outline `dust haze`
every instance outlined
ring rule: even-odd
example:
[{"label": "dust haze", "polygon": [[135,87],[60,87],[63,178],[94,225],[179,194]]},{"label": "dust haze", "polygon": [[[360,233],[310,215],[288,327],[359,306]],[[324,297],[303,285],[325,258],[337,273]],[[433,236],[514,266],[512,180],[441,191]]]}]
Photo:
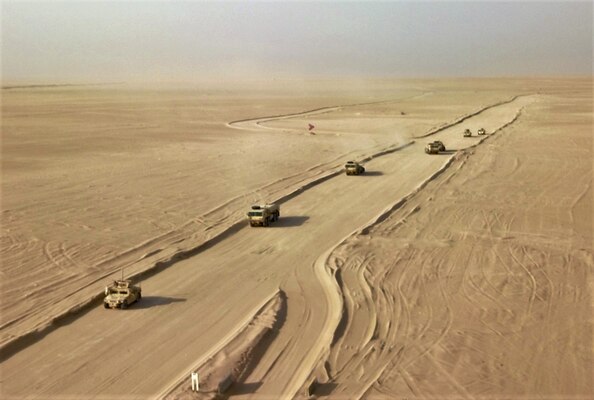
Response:
[{"label": "dust haze", "polygon": [[259,2],[247,4],[231,2],[27,2],[8,1],[2,4],[2,80],[4,84],[12,82],[184,82],[282,78],[399,77],[472,76],[589,75],[592,70],[592,2],[434,2],[424,3],[404,2],[382,3],[376,2],[342,3]]}]

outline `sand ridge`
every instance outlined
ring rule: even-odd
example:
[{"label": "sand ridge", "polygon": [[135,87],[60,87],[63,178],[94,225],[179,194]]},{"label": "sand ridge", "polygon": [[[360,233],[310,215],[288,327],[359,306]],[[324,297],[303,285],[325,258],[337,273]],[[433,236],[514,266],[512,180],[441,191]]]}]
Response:
[{"label": "sand ridge", "polygon": [[[486,140],[498,142],[514,141],[513,155],[506,155],[489,148],[463,151],[443,176],[409,199],[405,205],[379,223],[347,242],[336,251],[331,262],[342,272],[340,280],[345,300],[344,321],[330,356],[324,363],[327,376],[319,378],[337,387],[334,395],[352,398],[374,398],[380,396],[424,397],[436,393],[449,393],[457,397],[475,397],[468,389],[480,385],[494,395],[514,398],[539,393],[546,398],[589,398],[591,391],[592,353],[584,346],[565,354],[546,345],[565,335],[573,336],[571,343],[591,343],[591,301],[586,294],[593,261],[584,247],[591,238],[591,234],[574,244],[559,245],[555,230],[537,239],[527,232],[523,239],[509,236],[525,234],[522,225],[536,220],[515,221],[510,203],[504,210],[493,212],[502,206],[501,200],[490,197],[475,203],[465,202],[477,195],[488,196],[481,188],[471,188],[461,197],[443,196],[440,192],[450,193],[490,171],[495,174],[508,175],[504,164],[517,162],[516,156],[531,147],[531,140],[517,135],[518,126],[513,133]],[[566,308],[554,299],[566,290],[570,279],[575,309],[568,316]],[[364,367],[369,384],[355,380],[351,374]],[[531,169],[510,171],[518,175],[536,173],[535,164]],[[572,189],[575,202],[584,199],[578,187]],[[535,357],[547,362],[547,368],[529,362]],[[546,131],[544,123],[533,119],[525,124],[533,124]],[[535,204],[529,209],[550,212],[541,204]],[[583,176],[578,169],[576,179],[592,180],[591,174]],[[581,329],[574,325],[574,317],[585,322]],[[447,208],[461,209],[451,214],[443,211]],[[562,271],[568,273],[562,278],[554,277]],[[582,135],[581,140],[587,143],[591,138]],[[542,198],[530,200],[538,203],[546,200]],[[559,323],[551,323],[557,313]],[[469,365],[481,365],[481,369],[473,369]],[[560,140],[551,134],[548,140]],[[386,249],[388,243],[397,249]],[[363,298],[352,293],[364,293]]]},{"label": "sand ridge", "polygon": [[[341,129],[341,135],[294,135],[296,146],[309,146],[303,139],[312,139],[316,152],[304,157],[306,164],[333,148],[307,177],[296,172],[290,184],[281,176],[277,194],[286,193],[278,226],[263,230],[238,225],[233,233],[196,252],[170,261],[163,269],[143,280],[143,291],[151,293],[145,305],[120,314],[93,308],[2,361],[4,395],[44,397],[60,395],[145,398],[175,386],[184,373],[207,363],[235,359],[208,355],[235,342],[240,355],[257,348],[257,361],[241,373],[232,397],[273,398],[302,397],[313,377],[319,381],[315,396],[335,398],[424,397],[440,394],[457,397],[532,395],[585,397],[590,389],[586,379],[591,352],[583,347],[592,324],[573,325],[572,335],[551,328],[549,339],[567,343],[572,358],[562,366],[561,375],[575,374],[562,385],[541,385],[551,378],[512,355],[521,351],[553,366],[563,353],[533,353],[516,345],[522,341],[535,342],[534,324],[549,322],[540,312],[546,296],[539,283],[559,284],[555,303],[547,302],[551,317],[560,316],[555,306],[574,299],[570,321],[577,321],[587,313],[587,290],[579,286],[585,266],[591,267],[591,227],[578,225],[592,210],[583,204],[591,197],[591,166],[578,157],[573,169],[579,191],[570,196],[572,216],[567,223],[551,209],[561,175],[549,173],[546,189],[526,218],[517,216],[507,223],[505,211],[522,210],[514,182],[523,183],[528,194],[537,192],[525,182],[533,182],[534,169],[523,170],[531,153],[511,138],[530,139],[533,131],[547,132],[551,145],[564,143],[556,130],[543,128],[543,115],[565,103],[570,111],[582,109],[588,97],[572,96],[571,82],[564,82],[570,89],[553,95],[528,96],[525,88],[497,92],[480,108],[467,92],[458,97],[431,87],[431,95],[392,104],[374,104],[315,115],[315,123],[329,134]],[[272,339],[264,342],[243,337],[245,321],[257,320],[255,311],[280,292],[287,302]],[[505,208],[482,220],[465,221],[475,215],[491,215],[452,203],[464,194],[468,179],[477,190],[468,196],[482,199],[495,184],[499,193],[509,193]],[[561,224],[577,245],[562,248],[573,255],[562,265],[571,272],[564,282],[549,270],[559,259],[547,238],[551,226]],[[223,214],[217,223],[201,218],[208,232],[240,218],[243,206],[226,200],[210,208]],[[578,154],[592,139],[583,131],[589,120],[572,118],[561,123],[577,128],[563,154]],[[424,138],[408,145],[407,137],[420,136],[437,128],[432,138],[443,140],[451,151],[438,157],[423,154]],[[370,176],[350,178],[337,173],[346,156],[365,160]],[[498,248],[494,256],[471,249],[497,239],[504,245],[519,236],[530,239],[530,247]],[[275,146],[272,129],[238,132],[237,141],[256,139],[250,146]],[[501,323],[517,326],[515,346],[501,356]],[[305,125],[313,116],[297,116],[261,124],[283,130]],[[461,103],[428,119],[421,109],[433,110],[447,96]],[[490,137],[461,138],[461,126],[486,127]],[[371,127],[363,134],[343,129],[360,117]],[[493,329],[485,331],[464,324],[475,313]],[[170,251],[162,246],[159,252],[146,248],[143,260],[149,264]],[[25,371],[31,376],[46,377],[31,389],[16,374]],[[469,251],[483,270],[460,270]],[[437,216],[442,215],[446,228],[426,222]],[[136,342],[118,343],[123,334],[133,334]],[[512,267],[505,273],[497,269],[500,258]],[[395,135],[390,119],[399,121],[401,134]],[[501,156],[516,145],[520,151],[513,157]],[[489,150],[477,165],[470,166],[483,149]],[[488,363],[474,374],[465,373],[482,362]],[[493,381],[485,378],[511,375],[513,379]],[[120,359],[119,365],[104,365],[105,359]],[[285,146],[292,143],[291,135],[281,135]],[[268,192],[258,190],[245,204]],[[528,311],[519,311],[527,294]],[[91,372],[93,381],[76,378]],[[295,170],[290,162],[281,174]],[[98,333],[96,326],[111,327]],[[467,303],[481,305],[474,311]],[[237,216],[229,209],[237,204]],[[506,360],[500,367],[493,360]],[[277,164],[274,152],[267,154]]]},{"label": "sand ridge", "polygon": [[[224,231],[242,217],[244,208],[253,202],[262,199],[281,198],[283,194],[297,191],[314,181],[327,176],[329,169],[337,170],[347,158],[369,158],[369,153],[382,153],[387,146],[392,147],[407,139],[388,135],[388,142],[368,143],[368,154],[354,152],[347,147],[339,146],[337,150],[347,149],[324,163],[317,163],[272,181],[266,179],[261,187],[242,192],[197,216],[193,215],[185,221],[176,216],[180,207],[188,205],[190,210],[194,208],[192,198],[175,196],[176,206],[168,210],[156,209],[167,222],[150,221],[150,226],[146,226],[144,215],[132,216],[131,221],[123,220],[117,214],[139,208],[153,217],[157,215],[143,204],[150,198],[145,195],[136,200],[138,194],[118,195],[112,208],[104,211],[107,216],[92,223],[88,217],[84,222],[68,223],[58,217],[53,224],[65,225],[64,234],[73,231],[76,223],[80,223],[84,237],[92,234],[111,243],[116,232],[109,224],[116,224],[119,229],[144,235],[146,239],[138,244],[130,241],[130,245],[117,252],[113,252],[114,244],[100,247],[95,243],[81,242],[70,248],[64,242],[52,240],[45,242],[34,236],[27,241],[19,241],[12,232],[2,236],[3,240],[11,242],[4,248],[3,262],[8,267],[14,264],[17,269],[8,268],[9,273],[19,271],[13,278],[5,278],[2,324],[4,333],[2,343],[7,343],[29,331],[37,331],[65,312],[78,310],[81,303],[92,301],[102,292],[103,284],[121,273],[121,268],[125,268],[128,275],[133,276],[154,266],[166,265]],[[4,227],[13,231],[21,224],[22,216],[34,211],[48,212],[53,207],[58,207],[55,213],[47,216],[65,217],[65,211],[60,211],[61,203],[43,201],[47,206],[34,205],[21,212],[9,208],[3,210]],[[25,270],[46,275],[41,286],[39,280],[29,289],[28,277],[18,266],[24,264],[29,266]],[[96,206],[88,206],[88,201],[98,204],[95,199],[90,200],[83,198],[84,204],[75,203],[93,216],[97,213]],[[209,164],[207,174],[217,179],[221,173],[211,173],[210,168],[215,169],[220,162],[212,163],[207,157],[203,164]],[[83,183],[92,190],[102,184],[94,181]],[[221,192],[220,180],[213,180],[218,185],[206,192]],[[256,136],[253,143],[249,143],[247,149],[260,145],[261,140]],[[107,226],[101,230],[89,227],[95,223]],[[99,175],[100,179],[112,179],[113,169],[108,177]],[[267,140],[265,145],[277,146],[273,140]],[[22,301],[22,295],[32,298],[31,302]],[[180,222],[176,225],[171,224],[171,216]],[[245,182],[240,182],[234,189],[245,187]],[[263,172],[265,177],[269,175],[270,169],[266,168]],[[12,283],[25,283],[25,289]],[[53,225],[53,229],[59,235],[63,234]],[[159,173],[158,180],[168,175]],[[132,189],[135,185],[127,179],[129,185]],[[146,232],[156,233],[146,238]],[[412,95],[412,101],[417,100],[418,96]],[[58,287],[62,295],[56,296]],[[134,236],[129,233],[124,240]],[[405,91],[405,99],[411,96]],[[47,264],[54,267],[47,270]],[[137,227],[132,222],[141,223]],[[57,268],[59,275],[53,274]],[[86,189],[80,193],[86,195]],[[83,274],[77,274],[82,268]]]}]

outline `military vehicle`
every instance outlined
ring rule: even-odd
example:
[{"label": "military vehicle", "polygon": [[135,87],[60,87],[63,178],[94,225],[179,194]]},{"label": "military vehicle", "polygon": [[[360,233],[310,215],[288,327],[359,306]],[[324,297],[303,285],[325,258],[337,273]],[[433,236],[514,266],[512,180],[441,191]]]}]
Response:
[{"label": "military vehicle", "polygon": [[446,151],[445,145],[440,141],[429,142],[425,147],[425,152],[428,154],[438,154],[439,152]]},{"label": "military vehicle", "polygon": [[280,207],[276,204],[265,204],[263,205],[253,205],[250,210],[247,214],[249,222],[251,227],[258,226],[264,226],[266,227],[270,225],[270,223],[278,220],[280,216]]},{"label": "military vehicle", "polygon": [[425,153],[430,154],[438,154],[440,151],[440,146],[437,144],[433,142],[429,143],[428,142],[426,146],[425,147]]},{"label": "military vehicle", "polygon": [[141,298],[141,288],[138,286],[131,285],[131,280],[123,280],[115,280],[111,285],[106,287],[105,290],[104,306],[106,309],[113,308],[125,309],[131,304],[140,300]]},{"label": "military vehicle", "polygon": [[464,137],[470,137],[472,136],[472,132],[468,129],[465,129],[464,133],[463,134]]},{"label": "military vehicle", "polygon": [[444,146],[443,142],[439,141],[434,141],[433,143],[439,146],[439,151],[442,152],[442,151],[446,151],[445,144]]},{"label": "military vehicle", "polygon": [[348,161],[345,165],[346,176],[347,175],[357,175],[362,174],[365,172],[365,168],[358,163],[353,161]]},{"label": "military vehicle", "polygon": [[477,134],[480,135],[485,135],[486,133],[485,129],[484,128],[480,128],[479,130],[478,128]]}]

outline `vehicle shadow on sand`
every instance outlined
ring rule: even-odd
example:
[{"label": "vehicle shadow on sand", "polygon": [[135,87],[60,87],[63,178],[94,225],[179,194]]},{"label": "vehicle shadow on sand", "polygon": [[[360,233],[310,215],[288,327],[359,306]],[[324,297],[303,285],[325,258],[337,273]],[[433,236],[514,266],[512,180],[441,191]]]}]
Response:
[{"label": "vehicle shadow on sand", "polygon": [[363,177],[370,176],[382,176],[384,175],[383,172],[379,171],[367,171],[361,175],[359,175]]},{"label": "vehicle shadow on sand", "polygon": [[249,394],[254,393],[262,386],[263,382],[254,382],[250,383],[235,383],[232,388],[229,394],[230,395],[234,395]]},{"label": "vehicle shadow on sand", "polygon": [[270,225],[271,228],[280,227],[296,227],[301,225],[310,218],[307,216],[289,216],[285,217],[281,216],[279,220],[275,222]]},{"label": "vehicle shadow on sand", "polygon": [[173,303],[180,302],[184,302],[187,300],[183,298],[176,298],[160,296],[142,296],[141,300],[130,306],[130,310],[137,309],[143,309],[167,305]]},{"label": "vehicle shadow on sand", "polygon": [[321,396],[326,397],[331,395],[332,393],[336,388],[338,386],[337,383],[329,382],[331,383],[317,383],[319,384],[315,387],[314,394],[317,396]]}]

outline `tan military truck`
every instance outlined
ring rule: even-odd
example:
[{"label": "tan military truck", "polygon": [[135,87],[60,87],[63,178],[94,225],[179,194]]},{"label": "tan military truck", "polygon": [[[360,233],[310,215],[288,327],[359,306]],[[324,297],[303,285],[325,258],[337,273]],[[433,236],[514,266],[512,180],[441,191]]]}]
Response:
[{"label": "tan military truck", "polygon": [[464,137],[470,137],[472,136],[472,132],[468,129],[465,129],[464,133],[463,134]]},{"label": "tan military truck", "polygon": [[429,142],[425,147],[425,152],[428,154],[439,154],[439,152],[446,151],[445,145],[440,141]]},{"label": "tan military truck", "polygon": [[141,287],[132,285],[131,280],[123,280],[115,280],[111,285],[106,287],[105,290],[104,306],[106,309],[115,308],[126,309],[131,304],[140,300],[141,298]]},{"label": "tan military truck", "polygon": [[353,161],[348,161],[345,165],[346,176],[347,175],[357,175],[362,174],[365,172],[365,168],[358,163]]},{"label": "tan military truck", "polygon": [[485,129],[484,128],[480,128],[479,130],[478,128],[477,134],[480,135],[485,135],[486,133]]},{"label": "tan military truck", "polygon": [[250,210],[247,214],[249,222],[251,227],[258,226],[262,226],[266,227],[270,225],[270,223],[278,220],[280,216],[280,207],[276,204],[265,204],[263,205],[253,205]]}]

